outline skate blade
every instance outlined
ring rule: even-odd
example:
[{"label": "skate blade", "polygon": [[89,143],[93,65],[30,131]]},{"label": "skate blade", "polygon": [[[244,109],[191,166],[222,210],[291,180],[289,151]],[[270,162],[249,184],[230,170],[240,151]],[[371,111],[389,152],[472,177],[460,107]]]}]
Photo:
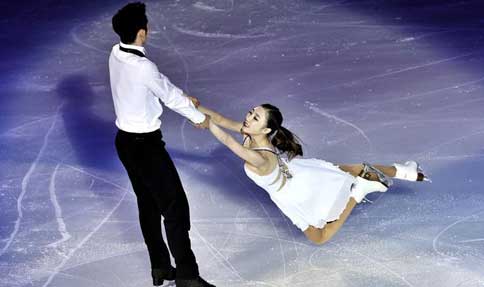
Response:
[{"label": "skate blade", "polygon": [[373,204],[374,202],[370,200],[366,197],[365,196],[362,200],[362,203],[368,203]]},{"label": "skate blade", "polygon": [[388,188],[393,185],[393,180],[378,169],[371,165],[371,164],[364,162],[365,168],[369,168],[368,169],[376,174],[379,180],[384,186]]},{"label": "skate blade", "polygon": [[419,180],[417,181],[423,181],[427,182],[432,183],[432,181],[427,175],[426,176],[424,171],[423,168],[420,166],[421,165],[417,163],[417,167],[418,177]]}]

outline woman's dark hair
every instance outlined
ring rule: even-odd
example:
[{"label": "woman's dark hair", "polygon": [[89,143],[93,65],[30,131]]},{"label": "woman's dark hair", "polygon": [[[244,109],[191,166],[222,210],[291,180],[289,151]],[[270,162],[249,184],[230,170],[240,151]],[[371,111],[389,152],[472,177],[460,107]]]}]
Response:
[{"label": "woman's dark hair", "polygon": [[137,34],[140,29],[143,29],[147,31],[147,25],[148,21],[145,12],[146,8],[144,3],[138,2],[134,2],[128,4],[121,9],[113,16],[112,21],[113,30],[119,35],[121,42],[125,44],[129,44],[133,43],[136,39]]},{"label": "woman's dark hair", "polygon": [[298,155],[303,155],[302,147],[300,143],[298,138],[290,131],[282,126],[283,118],[280,110],[276,107],[270,104],[264,104],[260,106],[266,111],[267,115],[267,128],[271,128],[271,132],[267,135],[271,140],[271,144],[275,146],[279,150],[284,153],[287,153],[288,159],[290,160]]}]

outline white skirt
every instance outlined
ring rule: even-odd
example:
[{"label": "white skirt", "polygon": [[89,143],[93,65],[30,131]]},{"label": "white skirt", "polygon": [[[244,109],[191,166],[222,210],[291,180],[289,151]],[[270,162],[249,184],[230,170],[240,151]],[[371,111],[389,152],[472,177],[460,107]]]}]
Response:
[{"label": "white skirt", "polygon": [[297,227],[303,231],[311,225],[318,228],[324,227],[326,223],[339,219],[347,204],[350,199],[351,186],[355,181],[355,177],[348,173],[343,171],[333,164],[324,160],[296,158],[287,163],[289,170],[293,177],[287,180],[284,186],[278,192],[276,188],[267,188],[271,198],[281,210]]}]

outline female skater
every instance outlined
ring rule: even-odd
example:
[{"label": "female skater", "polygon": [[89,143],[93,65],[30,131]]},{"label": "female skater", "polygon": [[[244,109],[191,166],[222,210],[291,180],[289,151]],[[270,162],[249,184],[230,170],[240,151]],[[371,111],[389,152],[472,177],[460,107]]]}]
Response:
[{"label": "female skater", "polygon": [[[392,178],[416,181],[427,180],[416,162],[412,161],[391,166],[363,164],[337,165],[318,159],[312,159],[294,158],[303,155],[301,146],[293,134],[282,126],[283,118],[278,108],[269,104],[265,104],[254,108],[246,115],[244,122],[237,122],[229,119],[201,105],[194,97],[192,100],[199,110],[211,118],[209,128],[212,134],[245,162],[244,169],[248,177],[269,193],[271,199],[296,226],[301,229],[309,240],[317,244],[322,244],[328,241],[341,227],[357,203],[361,202],[368,193],[375,192],[385,192],[392,183]],[[242,133],[244,137],[242,145],[219,127]],[[288,159],[281,158],[280,154],[286,154]]]}]

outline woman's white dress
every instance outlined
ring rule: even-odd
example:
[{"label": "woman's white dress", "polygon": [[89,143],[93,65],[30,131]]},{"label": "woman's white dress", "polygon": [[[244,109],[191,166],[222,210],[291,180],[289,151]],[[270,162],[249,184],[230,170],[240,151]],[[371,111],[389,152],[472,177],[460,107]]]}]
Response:
[{"label": "woman's white dress", "polygon": [[[292,177],[286,178],[284,186],[279,190],[280,186],[283,181],[284,174],[279,174],[282,167],[278,166],[269,175],[261,176],[250,170],[244,164],[244,169],[248,177],[253,180],[256,184],[268,192],[271,199],[280,209],[297,227],[303,231],[311,225],[318,228],[324,227],[326,223],[339,219],[349,200],[351,187],[355,181],[355,177],[343,171],[333,164],[323,160],[311,158],[312,159],[295,158],[288,162],[286,159],[279,158],[287,167]],[[273,185],[272,183],[278,178],[278,174],[279,178]]]}]

